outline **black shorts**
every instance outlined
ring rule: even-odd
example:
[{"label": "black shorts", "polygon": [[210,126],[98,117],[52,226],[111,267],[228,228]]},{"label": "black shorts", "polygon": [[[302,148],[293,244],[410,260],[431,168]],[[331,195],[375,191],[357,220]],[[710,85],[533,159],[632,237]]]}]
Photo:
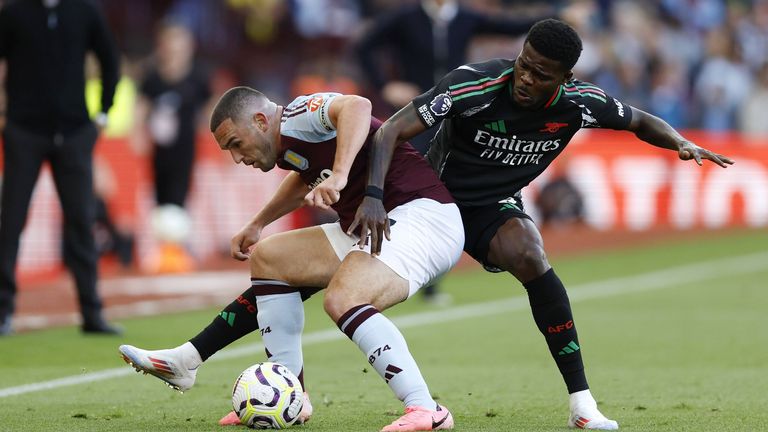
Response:
[{"label": "black shorts", "polygon": [[487,271],[495,272],[503,271],[487,261],[490,243],[498,230],[506,221],[512,218],[524,218],[532,220],[530,216],[525,213],[521,193],[517,192],[514,196],[496,203],[484,206],[459,206],[465,231],[465,242],[464,251],[484,266]]}]

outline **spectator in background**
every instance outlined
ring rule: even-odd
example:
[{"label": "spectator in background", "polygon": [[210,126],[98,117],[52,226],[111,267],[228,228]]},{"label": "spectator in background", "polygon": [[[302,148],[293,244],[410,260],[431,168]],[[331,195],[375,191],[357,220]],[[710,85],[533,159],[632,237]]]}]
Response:
[{"label": "spectator in background", "polygon": [[[415,97],[432,87],[438,78],[466,62],[467,49],[473,37],[482,34],[523,35],[537,19],[516,19],[486,16],[465,7],[456,0],[422,0],[415,4],[399,8],[378,18],[357,44],[356,51],[362,69],[371,86],[381,93],[382,98],[395,109],[402,108]],[[385,49],[389,51],[398,71],[392,75],[385,73],[388,69],[377,62],[377,56]]]},{"label": "spectator in background", "polygon": [[700,110],[700,126],[710,131],[726,131],[737,127],[737,113],[751,91],[751,76],[749,70],[742,60],[739,46],[733,36],[724,27],[710,32],[707,36],[707,56],[702,66],[694,87],[694,96]]},{"label": "spectator in background", "polygon": [[567,162],[561,160],[561,163],[551,166],[551,175],[541,188],[535,202],[541,217],[541,224],[543,228],[563,228],[583,224],[585,215],[584,199],[581,193],[567,176]]},{"label": "spectator in background", "polygon": [[[109,209],[108,203],[117,193],[117,180],[109,163],[103,158],[95,157],[94,162],[94,189],[96,197],[96,211],[94,231],[96,246],[100,256],[114,255],[124,269],[131,266],[133,262],[133,251],[134,239],[129,229],[116,223]],[[115,89],[113,105],[110,111],[110,122],[101,132],[101,136],[105,138],[126,138],[133,130],[133,116],[136,100],[136,87],[131,67],[132,63],[124,57],[121,61],[121,77]],[[88,56],[86,63],[86,105],[90,116],[97,116],[100,109],[101,78],[98,74],[98,64],[93,56]]]},{"label": "spectator in background", "polygon": [[[466,63],[467,49],[474,36],[482,34],[499,34],[517,36],[523,35],[536,20],[486,16],[465,7],[456,0],[422,0],[415,4],[399,8],[378,18],[357,44],[356,52],[365,77],[380,94],[383,100],[395,110],[402,108],[418,95],[430,89],[438,79],[449,71]],[[388,69],[377,62],[377,56],[384,50],[388,50],[399,70],[392,77],[384,72]],[[450,298],[439,293],[436,285],[430,285],[423,290],[425,300],[437,303],[446,303]],[[433,134],[425,133],[410,139],[411,144],[423,154],[429,146]]]},{"label": "spectator in background", "polygon": [[756,78],[754,87],[740,109],[740,128],[742,132],[754,136],[768,137],[768,123],[766,120],[766,112],[768,112],[768,62],[765,62],[760,70]]},{"label": "spectator in background", "polygon": [[26,219],[32,192],[43,162],[49,161],[64,214],[65,264],[74,275],[82,317],[82,331],[87,333],[118,334],[120,330],[106,322],[102,315],[102,304],[97,291],[97,253],[92,230],[95,214],[95,200],[93,190],[92,154],[98,131],[86,111],[84,66],[86,52],[93,51],[99,60],[103,84],[101,107],[96,123],[100,129],[106,125],[107,112],[112,105],[119,70],[117,53],[101,11],[85,0],[37,0],[13,2],[0,9],[0,57],[7,61],[7,121],[3,134],[4,176],[0,217],[0,336],[11,333],[11,316],[14,310],[16,286],[15,271],[20,238]]},{"label": "spectator in background", "polygon": [[208,73],[194,60],[195,44],[193,34],[184,26],[171,20],[161,24],[157,37],[154,62],[149,69],[140,85],[140,95],[137,103],[135,119],[137,123],[134,145],[140,153],[145,153],[151,141],[155,196],[157,207],[152,217],[154,235],[163,243],[155,271],[187,271],[193,266],[184,246],[191,225],[185,206],[190,187],[195,153],[195,136],[199,115],[211,96]]}]

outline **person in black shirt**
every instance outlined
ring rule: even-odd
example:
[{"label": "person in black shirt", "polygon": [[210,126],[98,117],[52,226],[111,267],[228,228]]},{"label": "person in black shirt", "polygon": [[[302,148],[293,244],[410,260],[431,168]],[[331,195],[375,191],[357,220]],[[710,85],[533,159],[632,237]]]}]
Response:
[{"label": "person in black shirt", "polygon": [[[210,97],[209,73],[195,59],[195,37],[184,24],[167,20],[158,31],[154,60],[139,87],[140,95],[136,108],[137,124],[133,136],[135,147],[142,153],[150,149],[156,206],[152,215],[153,221],[177,215],[176,227],[169,232],[162,229],[166,224],[153,224],[153,233],[160,242],[160,253],[155,270],[161,272],[183,271],[192,268],[194,262],[186,249],[190,222],[186,204],[191,185],[195,156],[196,134],[199,117]],[[183,225],[188,229],[177,229]]]},{"label": "person in black shirt", "polygon": [[[618,423],[608,419],[598,410],[586,380],[577,333],[565,288],[548,263],[539,231],[524,210],[520,190],[540,174],[561,152],[580,128],[607,128],[634,132],[637,137],[655,146],[677,151],[681,160],[693,160],[700,165],[705,158],[724,168],[733,163],[731,159],[700,147],[685,139],[663,120],[612,98],[596,85],[574,79],[571,71],[582,50],[581,39],[571,27],[560,21],[550,19],[537,22],[529,32],[517,60],[499,59],[462,66],[449,73],[433,88],[415,99],[383,124],[376,134],[368,185],[380,188],[390,164],[390,156],[398,143],[436,125],[440,125],[427,157],[459,204],[465,229],[465,251],[491,271],[507,271],[516,277],[526,288],[534,318],[565,381],[570,397],[569,427],[608,430],[618,429]],[[389,230],[386,214],[379,201],[366,198],[359,208],[354,224],[362,226],[362,236],[371,231],[379,242]]]},{"label": "person in black shirt", "polygon": [[102,14],[90,0],[18,0],[0,8],[0,57],[7,61],[7,122],[3,132],[4,172],[0,221],[0,334],[10,334],[16,288],[15,271],[20,235],[25,223],[32,192],[43,162],[49,161],[64,215],[64,262],[74,275],[83,320],[82,330],[87,333],[117,334],[120,330],[108,324],[102,317],[102,304],[97,291],[97,253],[92,230],[95,214],[95,201],[93,189],[92,154],[98,131],[88,116],[85,100],[85,82],[84,65],[86,52],[93,51],[99,60],[102,80],[101,114],[96,119],[100,128],[106,124],[106,113],[111,106],[119,72],[118,56]]},{"label": "person in black shirt", "polygon": [[[417,3],[401,7],[376,19],[370,30],[365,33],[355,48],[361,68],[370,84],[380,92],[384,100],[395,109],[400,109],[414,97],[430,88],[447,72],[465,63],[470,43],[475,36],[492,34],[514,36],[523,35],[536,20],[485,15],[465,6],[456,0],[421,0]],[[397,75],[389,79],[383,71],[387,69],[376,61],[378,54],[387,50],[399,68]],[[423,291],[425,300],[440,304],[451,297],[439,292],[436,283],[427,287]],[[425,154],[433,134],[428,132],[411,138],[410,143],[419,151]]]}]

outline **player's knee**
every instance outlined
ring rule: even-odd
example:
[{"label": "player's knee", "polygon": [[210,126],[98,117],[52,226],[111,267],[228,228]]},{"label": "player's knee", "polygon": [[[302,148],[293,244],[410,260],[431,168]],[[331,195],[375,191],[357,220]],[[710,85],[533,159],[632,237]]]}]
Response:
[{"label": "player's knee", "polygon": [[336,289],[329,285],[325,292],[323,304],[326,312],[335,323],[342,315],[355,306],[366,302],[357,301],[342,290]]},{"label": "player's knee", "polygon": [[504,268],[512,273],[519,279],[523,281],[532,279],[546,271],[549,267],[545,252],[541,244],[534,242],[519,244],[504,254]]},{"label": "player's knee", "polygon": [[282,280],[282,279],[274,260],[271,255],[269,245],[266,243],[257,243],[255,247],[251,251],[249,259],[251,273],[251,277],[267,279],[271,279]]}]

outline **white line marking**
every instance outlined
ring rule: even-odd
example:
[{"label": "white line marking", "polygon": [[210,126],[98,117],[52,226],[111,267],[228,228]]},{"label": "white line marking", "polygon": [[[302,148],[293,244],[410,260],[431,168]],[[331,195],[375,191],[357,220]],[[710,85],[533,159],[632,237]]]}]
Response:
[{"label": "white line marking", "polygon": [[[643,292],[673,286],[682,285],[714,279],[766,271],[765,263],[768,262],[768,252],[753,254],[679,266],[632,276],[620,277],[572,286],[569,290],[569,295],[572,302],[632,293]],[[524,309],[528,308],[528,299],[524,297],[514,297],[506,299],[443,309],[439,311],[425,312],[394,317],[393,320],[400,329],[479,317]],[[115,378],[127,375],[135,371],[126,366],[35,383],[0,389],[0,398]],[[212,362],[247,356],[264,349],[263,343],[253,343],[241,347],[223,350],[207,361]],[[313,345],[345,338],[343,334],[335,328],[308,333],[303,336],[303,345]]]}]

